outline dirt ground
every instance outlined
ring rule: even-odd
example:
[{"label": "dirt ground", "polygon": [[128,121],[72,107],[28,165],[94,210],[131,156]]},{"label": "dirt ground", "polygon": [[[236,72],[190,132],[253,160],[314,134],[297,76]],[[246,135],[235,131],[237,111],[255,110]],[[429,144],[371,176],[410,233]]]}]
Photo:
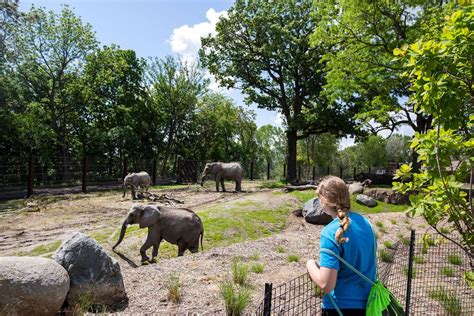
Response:
[{"label": "dirt ground", "polygon": [[[161,260],[156,264],[140,266],[138,254],[131,260],[119,257],[111,251],[110,247],[104,247],[120,264],[129,301],[128,306],[116,314],[225,314],[225,306],[219,294],[218,283],[230,274],[232,261],[239,256],[243,262],[258,262],[264,264],[264,273],[250,273],[249,277],[252,288],[252,302],[246,311],[251,312],[261,302],[266,281],[278,285],[304,273],[306,261],[316,257],[319,246],[319,233],[323,227],[306,223],[303,218],[290,215],[283,231],[266,238],[236,244],[226,247],[215,248],[195,254],[186,253],[184,257]],[[27,253],[39,245],[67,239],[73,232],[91,233],[105,229],[112,229],[110,236],[116,231],[129,209],[135,202],[128,198],[123,198],[120,191],[70,195],[34,199],[28,206],[20,202],[3,205],[0,211],[0,256],[15,255],[21,253]],[[249,201],[253,200],[266,201],[270,207],[274,204],[289,203],[296,209],[302,204],[291,194],[281,194],[276,198],[274,192],[282,189],[258,189],[258,182],[249,182],[242,185],[247,191],[240,193],[225,193],[213,191],[213,186],[209,185],[203,189],[195,185],[181,188],[156,191],[184,201],[184,206],[191,208],[199,214],[201,210],[216,205],[224,205],[230,201]],[[409,228],[426,229],[426,225],[422,219],[407,219],[403,213],[368,214],[371,223],[382,222],[387,231],[379,236],[380,242],[397,240],[399,233],[409,237]],[[181,286],[181,302],[177,304],[168,302],[163,280],[172,273],[178,274]],[[288,255],[299,256],[298,262],[289,262]],[[114,242],[110,237],[105,244],[111,246]]]}]

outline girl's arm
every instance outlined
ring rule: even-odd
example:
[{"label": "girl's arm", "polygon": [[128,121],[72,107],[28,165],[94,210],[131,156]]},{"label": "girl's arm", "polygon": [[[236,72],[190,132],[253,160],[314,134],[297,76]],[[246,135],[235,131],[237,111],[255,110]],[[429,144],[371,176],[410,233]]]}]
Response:
[{"label": "girl's arm", "polygon": [[323,267],[319,267],[314,260],[311,259],[307,262],[306,267],[311,279],[326,293],[330,293],[335,287],[337,278],[337,270],[329,268]]}]

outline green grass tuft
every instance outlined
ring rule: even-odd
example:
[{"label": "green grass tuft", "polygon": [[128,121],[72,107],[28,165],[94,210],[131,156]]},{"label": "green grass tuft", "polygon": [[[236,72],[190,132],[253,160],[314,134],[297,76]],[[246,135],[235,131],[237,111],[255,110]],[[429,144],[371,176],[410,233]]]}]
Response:
[{"label": "green grass tuft", "polygon": [[264,188],[271,189],[282,188],[286,186],[286,182],[284,181],[280,181],[270,180],[268,181],[264,181],[257,187],[260,188]]},{"label": "green grass tuft", "polygon": [[442,267],[440,270],[441,273],[447,277],[453,277],[454,275],[454,269],[451,267],[445,266],[447,267]]},{"label": "green grass tuft", "polygon": [[379,258],[380,258],[382,262],[390,263],[394,261],[393,260],[392,252],[385,249],[381,249],[380,251],[379,249]]},{"label": "green grass tuft", "polygon": [[451,233],[451,229],[450,229],[446,227],[441,227],[440,226],[439,231],[444,234],[448,234]]},{"label": "green grass tuft", "polygon": [[287,259],[288,259],[288,262],[298,262],[300,258],[298,255],[289,255]]},{"label": "green grass tuft", "polygon": [[448,261],[450,264],[457,265],[462,265],[462,263],[463,263],[461,258],[457,255],[448,255]]},{"label": "green grass tuft", "polygon": [[282,246],[277,246],[276,248],[276,252],[280,253],[284,253],[285,251],[284,247]]},{"label": "green grass tuft", "polygon": [[441,286],[436,289],[428,292],[429,297],[438,302],[444,309],[448,315],[461,315],[462,310],[461,303],[459,299],[455,294],[451,293]]},{"label": "green grass tuft", "polygon": [[379,221],[375,222],[375,224],[376,226],[382,228],[380,227],[384,227],[384,224],[382,222]]},{"label": "green grass tuft", "polygon": [[233,281],[234,283],[242,286],[247,284],[248,280],[248,275],[249,269],[247,265],[243,264],[239,261],[232,262],[231,269]]},{"label": "green grass tuft", "polygon": [[251,260],[258,261],[260,258],[260,254],[261,253],[257,252],[253,254],[248,258]]},{"label": "green grass tuft", "polygon": [[422,264],[426,262],[425,258],[422,256],[414,256],[413,258],[414,262],[418,264]]},{"label": "green grass tuft", "polygon": [[384,243],[383,241],[383,244],[386,248],[391,249],[393,249],[394,245],[393,243],[389,241],[385,241]]},{"label": "green grass tuft", "polygon": [[394,219],[390,219],[391,224],[395,225],[396,223],[397,225],[397,221]]},{"label": "green grass tuft", "polygon": [[164,287],[166,288],[167,292],[167,298],[168,300],[173,302],[174,303],[179,303],[181,298],[179,277],[176,273],[172,273],[165,278]]},{"label": "green grass tuft", "polygon": [[62,242],[62,241],[59,240],[52,243],[44,244],[37,246],[30,251],[26,252],[21,252],[16,255],[23,256],[39,256],[54,252],[61,246]]},{"label": "green grass tuft", "polygon": [[250,270],[254,273],[258,273],[256,274],[263,273],[264,269],[264,264],[260,263],[255,263],[251,265]]},{"label": "green grass tuft", "polygon": [[251,293],[249,287],[241,287],[235,286],[230,280],[225,280],[219,284],[219,291],[224,301],[225,306],[227,315],[238,316],[243,315],[244,310],[250,304]]}]

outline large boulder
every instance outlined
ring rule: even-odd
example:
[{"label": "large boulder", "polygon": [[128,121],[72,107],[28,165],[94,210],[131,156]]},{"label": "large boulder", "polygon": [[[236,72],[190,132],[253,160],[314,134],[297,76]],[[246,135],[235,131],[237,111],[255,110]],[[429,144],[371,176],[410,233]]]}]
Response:
[{"label": "large boulder", "polygon": [[368,189],[363,193],[377,200],[392,204],[402,205],[403,204],[409,204],[409,197],[407,194],[403,194],[395,191],[391,189],[385,189],[379,188],[375,189]]},{"label": "large boulder", "polygon": [[69,275],[71,285],[67,300],[68,305],[75,305],[81,297],[89,297],[94,305],[104,305],[112,307],[119,305],[126,299],[126,295],[120,268],[118,262],[110,257],[95,240],[82,233],[76,232],[72,237],[64,242],[54,255],[54,259],[66,269]]},{"label": "large boulder", "polygon": [[356,201],[361,204],[370,207],[374,207],[377,205],[377,201],[376,201],[372,198],[364,194],[358,194],[356,198]]},{"label": "large boulder", "polygon": [[326,225],[334,219],[332,217],[324,212],[321,206],[319,198],[312,198],[305,203],[303,207],[302,214],[306,222],[313,224],[322,225]]},{"label": "large boulder", "polygon": [[0,314],[17,315],[56,315],[65,301],[70,285],[68,273],[64,268],[52,259],[37,257],[0,257]]}]

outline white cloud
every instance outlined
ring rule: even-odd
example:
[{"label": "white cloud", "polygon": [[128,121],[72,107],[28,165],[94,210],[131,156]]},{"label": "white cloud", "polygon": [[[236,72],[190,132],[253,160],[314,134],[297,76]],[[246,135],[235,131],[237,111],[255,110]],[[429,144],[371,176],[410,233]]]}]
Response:
[{"label": "white cloud", "polygon": [[188,25],[184,25],[174,29],[169,42],[172,52],[180,55],[183,61],[193,62],[197,61],[198,56],[198,52],[201,46],[201,37],[203,37],[216,34],[215,26],[221,16],[227,17],[227,11],[222,11],[218,12],[211,8],[206,13],[206,17],[207,21],[190,26]]},{"label": "white cloud", "polygon": [[275,117],[274,122],[276,126],[280,126],[280,128],[283,124],[285,118],[284,117],[282,113],[278,112]]}]

